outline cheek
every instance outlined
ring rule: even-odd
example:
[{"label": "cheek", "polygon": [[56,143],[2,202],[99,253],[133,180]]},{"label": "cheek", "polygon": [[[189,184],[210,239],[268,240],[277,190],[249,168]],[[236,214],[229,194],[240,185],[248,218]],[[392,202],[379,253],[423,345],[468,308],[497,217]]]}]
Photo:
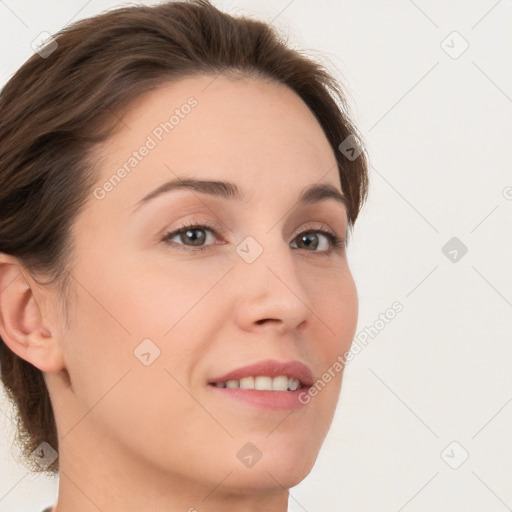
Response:
[{"label": "cheek", "polygon": [[[181,436],[188,420],[195,424],[194,439],[207,436],[208,418],[204,418],[204,412],[182,387],[189,388],[188,379],[192,364],[197,357],[191,353],[201,347],[205,337],[192,332],[200,308],[191,308],[208,289],[208,283],[199,283],[195,286],[187,285],[188,277],[181,273],[181,281],[174,274],[167,276],[167,280],[135,279],[114,279],[115,272],[109,276],[109,286],[104,286],[101,275],[94,283],[89,282],[88,291],[94,294],[94,300],[88,293],[80,293],[72,326],[66,337],[67,365],[77,406],[63,421],[63,432],[72,431],[74,436],[86,435],[90,430],[97,430],[105,435],[115,435],[117,442],[125,444],[126,448],[139,449],[148,457],[159,458],[160,441],[171,447],[174,440]],[[150,365],[143,364],[144,356],[137,348],[143,339],[152,339],[160,354],[153,360],[155,350],[150,344],[145,351],[150,353]],[[182,293],[177,293],[177,288],[168,286],[171,282],[184,288]],[[204,312],[211,309],[211,305],[206,305]]]},{"label": "cheek", "polygon": [[331,360],[328,364],[332,364],[334,358],[349,348],[354,336],[357,324],[358,314],[358,298],[355,283],[348,266],[332,272],[327,272],[309,281],[308,290],[318,322],[323,326],[325,349]]},{"label": "cheek", "polygon": [[[149,332],[161,338],[170,336],[200,310],[203,321],[208,321],[208,315],[213,316],[212,306],[219,306],[212,302],[211,292],[233,266],[226,260],[195,257],[176,259],[162,251],[155,258],[149,259],[140,265],[131,263],[122,270],[115,270],[114,280],[119,283],[116,301],[119,313],[132,333],[139,337],[147,337]],[[126,278],[129,273],[130,279]]]},{"label": "cheek", "polygon": [[343,365],[339,362],[344,360],[345,356],[350,347],[356,331],[358,315],[358,299],[356,286],[348,265],[327,271],[324,269],[315,276],[311,275],[308,279],[307,289],[315,315],[311,317],[315,324],[315,329],[318,335],[314,335],[309,358],[317,361],[317,367],[321,373],[317,377],[316,389],[311,396],[311,401],[314,405],[318,424],[326,426],[330,424],[338,401],[343,377]]},{"label": "cheek", "polygon": [[320,318],[325,334],[321,339],[321,345],[318,345],[318,350],[321,354],[322,364],[319,366],[325,370],[321,378],[326,387],[318,386],[321,390],[317,396],[318,401],[323,403],[321,409],[325,412],[329,411],[333,412],[338,399],[343,377],[343,368],[339,361],[344,361],[345,355],[350,348],[356,331],[358,315],[358,301],[357,290],[351,273],[347,266],[330,278],[324,279],[322,287],[318,286],[314,289],[316,302],[315,310]]}]

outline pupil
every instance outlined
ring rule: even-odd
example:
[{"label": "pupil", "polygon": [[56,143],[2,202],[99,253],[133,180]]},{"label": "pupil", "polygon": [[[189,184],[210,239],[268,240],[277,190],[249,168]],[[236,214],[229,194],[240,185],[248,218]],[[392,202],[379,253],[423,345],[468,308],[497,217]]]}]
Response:
[{"label": "pupil", "polygon": [[[318,239],[315,234],[309,233],[311,234],[306,234],[301,237],[303,242],[306,241],[306,245],[307,247],[312,246],[314,250],[315,249],[318,247]],[[309,239],[310,241],[312,237],[314,237],[312,242],[308,242],[305,240]]]},{"label": "pupil", "polygon": [[[186,236],[190,236],[189,241],[193,242],[194,245],[200,245],[202,244],[200,243],[205,241],[204,230],[198,229],[194,229],[190,230],[186,230]],[[197,237],[194,235],[198,233],[201,233],[201,235]]]}]

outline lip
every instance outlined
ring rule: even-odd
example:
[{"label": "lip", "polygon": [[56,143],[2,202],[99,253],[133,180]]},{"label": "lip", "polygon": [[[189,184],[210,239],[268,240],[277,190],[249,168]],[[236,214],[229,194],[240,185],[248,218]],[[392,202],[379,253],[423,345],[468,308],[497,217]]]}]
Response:
[{"label": "lip", "polygon": [[[299,399],[313,383],[313,376],[311,370],[304,364],[298,361],[281,362],[272,360],[264,360],[251,365],[239,368],[216,378],[209,380],[209,388],[219,396],[240,401],[257,408],[277,411],[298,409],[309,403]],[[268,376],[273,377],[283,375],[299,380],[301,387],[294,391],[279,391],[257,390],[234,388],[223,388],[214,386],[215,383],[224,382],[228,380],[239,380],[245,377]]]}]

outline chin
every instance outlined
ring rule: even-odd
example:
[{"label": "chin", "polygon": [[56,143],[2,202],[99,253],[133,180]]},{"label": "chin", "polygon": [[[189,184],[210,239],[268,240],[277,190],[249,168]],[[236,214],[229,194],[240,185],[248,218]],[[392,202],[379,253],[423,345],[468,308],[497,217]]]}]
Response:
[{"label": "chin", "polygon": [[226,484],[236,493],[246,494],[251,491],[262,493],[281,493],[284,489],[289,489],[297,485],[306,478],[312,469],[312,465],[305,470],[290,469],[283,471],[279,468],[261,468],[257,471],[254,467],[251,471],[244,471],[238,470],[233,472],[226,480]]},{"label": "chin", "polygon": [[318,453],[309,453],[304,450],[296,450],[292,453],[283,453],[282,450],[276,449],[272,451],[270,449],[265,451],[259,460],[250,467],[245,467],[241,464],[237,464],[229,478],[229,482],[232,487],[241,490],[253,489],[260,492],[264,491],[273,492],[277,491],[281,492],[283,488],[288,489],[297,485],[310,473],[316,460]]}]

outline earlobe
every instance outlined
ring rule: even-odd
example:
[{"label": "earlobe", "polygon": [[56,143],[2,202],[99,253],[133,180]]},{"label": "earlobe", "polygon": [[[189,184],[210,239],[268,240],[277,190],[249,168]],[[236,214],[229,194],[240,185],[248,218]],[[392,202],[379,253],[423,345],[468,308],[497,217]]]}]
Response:
[{"label": "earlobe", "polygon": [[[35,283],[30,284],[22,267],[16,259],[4,254],[0,254],[0,336],[5,344],[17,355],[42,371],[47,372],[54,372],[62,370],[65,366],[61,349],[57,339],[45,324],[46,320],[43,315],[34,291]],[[44,289],[38,291],[44,294]]]}]

